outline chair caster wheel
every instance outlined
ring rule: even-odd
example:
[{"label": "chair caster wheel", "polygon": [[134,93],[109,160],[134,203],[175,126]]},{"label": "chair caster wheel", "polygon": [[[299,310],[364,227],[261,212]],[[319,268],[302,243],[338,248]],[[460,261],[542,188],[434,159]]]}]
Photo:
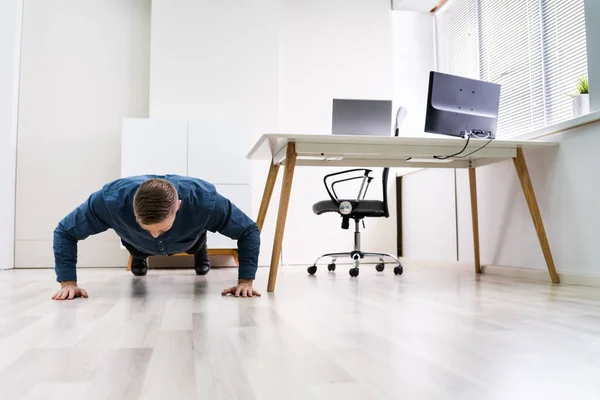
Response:
[{"label": "chair caster wheel", "polygon": [[376,269],[379,273],[380,272],[384,271],[385,267],[384,263],[380,263],[376,265]]},{"label": "chair caster wheel", "polygon": [[393,269],[395,275],[402,275],[403,271],[403,269],[402,265],[399,265],[395,267],[394,270]]},{"label": "chair caster wheel", "polygon": [[336,270],[336,264],[334,263],[329,263],[327,267],[328,271],[330,271],[331,272]]},{"label": "chair caster wheel", "polygon": [[316,265],[312,265],[314,266],[311,266],[307,268],[307,272],[311,275],[314,275],[315,274],[317,270],[317,266]]},{"label": "chair caster wheel", "polygon": [[351,268],[349,271],[350,276],[353,277],[357,277],[359,274],[359,269],[357,268]]}]

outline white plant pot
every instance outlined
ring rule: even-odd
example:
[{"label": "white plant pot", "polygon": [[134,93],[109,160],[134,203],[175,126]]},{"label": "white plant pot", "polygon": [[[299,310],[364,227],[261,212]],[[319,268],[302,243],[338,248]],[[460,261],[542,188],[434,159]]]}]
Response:
[{"label": "white plant pot", "polygon": [[576,117],[587,114],[589,114],[590,110],[589,103],[589,94],[580,94],[572,99],[573,116]]}]

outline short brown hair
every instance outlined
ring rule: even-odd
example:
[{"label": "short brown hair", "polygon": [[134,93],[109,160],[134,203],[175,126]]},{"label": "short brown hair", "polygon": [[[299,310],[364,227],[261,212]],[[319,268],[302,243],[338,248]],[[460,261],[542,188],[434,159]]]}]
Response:
[{"label": "short brown hair", "polygon": [[162,179],[155,178],[146,181],[141,184],[137,190],[134,197],[134,213],[139,223],[146,225],[156,224],[164,221],[175,212],[178,197],[176,188],[169,181]]}]

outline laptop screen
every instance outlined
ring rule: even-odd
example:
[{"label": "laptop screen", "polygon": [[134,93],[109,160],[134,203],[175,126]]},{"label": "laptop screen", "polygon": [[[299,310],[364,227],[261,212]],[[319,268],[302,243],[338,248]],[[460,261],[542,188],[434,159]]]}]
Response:
[{"label": "laptop screen", "polygon": [[333,105],[332,128],[332,134],[337,135],[387,136],[391,136],[392,124],[392,101],[386,100],[365,100],[333,99]]}]

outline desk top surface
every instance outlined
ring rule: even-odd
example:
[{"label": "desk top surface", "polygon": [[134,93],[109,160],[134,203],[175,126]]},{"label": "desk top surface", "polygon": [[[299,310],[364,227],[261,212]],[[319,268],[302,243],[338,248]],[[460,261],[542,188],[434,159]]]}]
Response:
[{"label": "desk top surface", "polygon": [[[356,165],[407,167],[423,167],[423,161],[436,164],[435,167],[465,167],[467,162],[477,162],[481,165],[514,157],[517,148],[535,148],[556,146],[556,142],[500,140],[472,139],[462,154],[474,153],[466,158],[461,156],[443,161],[434,159],[434,155],[449,155],[461,151],[467,143],[465,139],[441,136],[439,138],[366,136],[319,135],[311,134],[263,134],[248,154],[248,159],[259,160],[268,160],[280,157],[276,162],[282,161],[285,157],[284,153],[288,143],[295,143],[299,165],[337,165],[341,166]],[[410,158],[416,160],[409,162]]]}]

